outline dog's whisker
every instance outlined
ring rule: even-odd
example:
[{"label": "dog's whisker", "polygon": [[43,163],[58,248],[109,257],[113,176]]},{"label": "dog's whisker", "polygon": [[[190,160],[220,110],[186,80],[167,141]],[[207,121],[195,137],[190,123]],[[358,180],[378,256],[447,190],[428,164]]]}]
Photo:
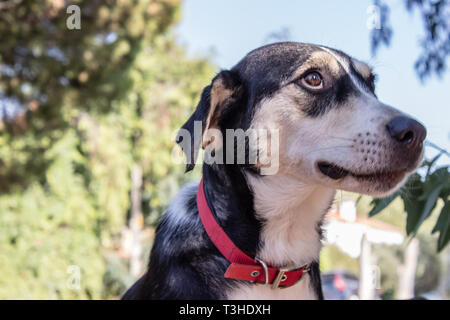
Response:
[{"label": "dog's whisker", "polygon": [[342,137],[337,136],[333,136],[329,135],[326,137],[331,138],[339,139],[343,140],[352,141],[355,139]]},{"label": "dog's whisker", "polygon": [[336,146],[320,148],[310,151],[309,154],[313,154],[320,151],[332,149],[339,148],[349,148],[353,147],[350,145],[346,145],[348,146]]}]

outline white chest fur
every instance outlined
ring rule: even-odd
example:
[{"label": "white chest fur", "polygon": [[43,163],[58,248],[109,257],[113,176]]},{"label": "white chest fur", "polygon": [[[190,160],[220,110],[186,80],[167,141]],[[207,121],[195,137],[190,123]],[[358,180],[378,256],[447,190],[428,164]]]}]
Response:
[{"label": "white chest fur", "polygon": [[[335,190],[323,187],[307,185],[285,176],[270,176],[256,179],[249,176],[248,181],[254,193],[255,213],[264,220],[264,224],[261,231],[261,248],[256,256],[271,266],[284,267],[300,266],[318,260],[321,247],[320,235],[318,231],[318,225],[322,219],[324,214],[334,195]],[[317,299],[316,295],[310,285],[310,276],[306,273],[299,282],[292,287],[280,289],[273,289],[269,286],[257,285],[243,285],[235,287],[228,292],[227,297],[231,299]]]}]

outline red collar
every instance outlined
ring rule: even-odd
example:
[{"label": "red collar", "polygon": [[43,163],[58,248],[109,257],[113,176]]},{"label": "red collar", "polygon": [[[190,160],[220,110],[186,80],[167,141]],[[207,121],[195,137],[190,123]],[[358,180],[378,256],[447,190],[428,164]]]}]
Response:
[{"label": "red collar", "polygon": [[309,266],[305,265],[297,268],[274,268],[269,266],[261,260],[252,258],[246,254],[236,246],[217,222],[207,202],[204,190],[203,178],[200,182],[197,194],[197,205],[202,223],[209,237],[219,251],[230,263],[230,264],[223,277],[234,279],[267,284],[272,284],[272,288],[285,287],[292,286],[300,280],[304,272],[309,271]]}]

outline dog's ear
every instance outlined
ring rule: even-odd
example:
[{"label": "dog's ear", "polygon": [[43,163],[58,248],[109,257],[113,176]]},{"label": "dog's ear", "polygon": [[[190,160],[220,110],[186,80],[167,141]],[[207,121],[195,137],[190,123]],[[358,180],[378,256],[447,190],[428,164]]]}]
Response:
[{"label": "dog's ear", "polygon": [[217,140],[215,135],[210,135],[211,129],[221,130],[226,128],[220,128],[220,120],[223,115],[239,102],[243,91],[241,82],[237,74],[232,71],[224,70],[214,77],[210,85],[204,88],[200,100],[195,111],[179,131],[176,140],[185,154],[186,158],[186,172],[193,169],[197,158],[200,146],[204,149],[209,145],[209,149],[214,150],[221,147],[221,143]]}]

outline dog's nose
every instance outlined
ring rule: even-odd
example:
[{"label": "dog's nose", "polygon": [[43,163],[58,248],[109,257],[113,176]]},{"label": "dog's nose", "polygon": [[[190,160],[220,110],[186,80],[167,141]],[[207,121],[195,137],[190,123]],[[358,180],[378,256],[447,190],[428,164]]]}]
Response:
[{"label": "dog's nose", "polygon": [[426,136],[426,130],[424,126],[415,120],[411,118],[403,116],[399,116],[392,119],[386,126],[386,128],[392,138],[404,146],[409,147],[414,147],[422,143]]}]

